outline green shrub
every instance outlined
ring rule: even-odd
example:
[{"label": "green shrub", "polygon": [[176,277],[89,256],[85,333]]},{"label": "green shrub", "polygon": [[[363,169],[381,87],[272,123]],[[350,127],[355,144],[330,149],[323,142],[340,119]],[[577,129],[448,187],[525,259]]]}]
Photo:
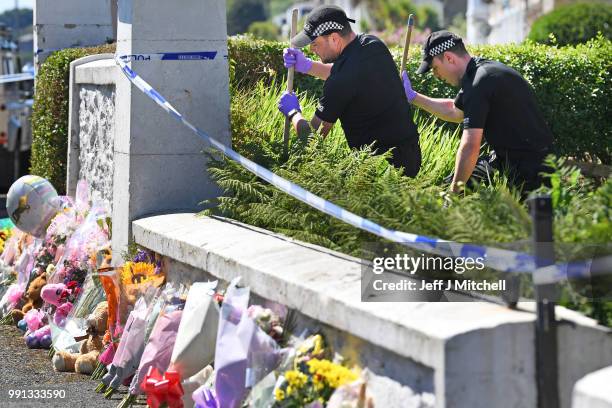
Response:
[{"label": "green shrub", "polygon": [[[542,111],[556,138],[556,153],[583,159],[598,159],[607,164],[611,163],[612,129],[609,119],[612,115],[609,102],[612,98],[612,80],[610,74],[612,47],[610,40],[599,38],[586,44],[560,48],[530,43],[519,45],[475,47],[471,49],[474,55],[480,55],[506,63],[521,72],[534,87]],[[68,116],[68,85],[69,63],[78,58],[96,53],[113,52],[113,45],[86,49],[68,49],[52,54],[38,72],[33,118],[32,172],[50,179],[59,191],[64,191],[66,172],[66,156]],[[257,40],[247,36],[230,38],[229,44],[232,90],[253,88],[261,80],[267,85],[282,82],[287,74],[282,61],[284,43]],[[413,74],[412,78],[415,89],[425,94],[438,97],[453,97],[456,90],[429,75],[417,76]],[[322,81],[307,75],[297,74],[295,78],[295,87],[313,97],[319,96],[322,89]],[[412,47],[409,60],[409,72],[415,72],[420,60],[420,48]],[[401,49],[392,49],[399,66]]]},{"label": "green shrub", "polygon": [[579,3],[560,7],[547,14],[540,17],[533,24],[530,32],[528,38],[536,42],[547,44],[572,45],[583,43],[597,36],[598,32],[602,33],[605,38],[612,39],[612,4],[600,2],[594,3]]},{"label": "green shrub", "polygon": [[251,24],[248,29],[248,33],[252,35],[256,38],[267,40],[278,40],[280,34],[280,30],[277,25],[270,21],[258,21]]},{"label": "green shrub", "polygon": [[47,178],[62,195],[65,191],[68,132],[68,119],[69,67],[71,62],[82,57],[96,54],[114,52],[114,45],[103,45],[98,47],[67,49],[51,54],[40,68],[36,78],[36,89],[32,117],[32,130],[33,136],[31,162],[31,173]]},{"label": "green shrub", "polygon": [[[297,140],[293,131],[288,161],[281,156],[284,117],[274,112],[283,86],[260,84],[249,90],[237,90],[232,101],[232,126],[234,147],[240,153],[310,191],[346,209],[388,228],[461,242],[486,244],[497,247],[511,244],[510,249],[525,250],[531,236],[531,221],[525,204],[520,201],[517,193],[507,189],[503,175],[491,186],[482,186],[464,197],[449,194],[439,181],[452,170],[459,137],[457,133],[440,127],[436,121],[417,113],[416,120],[420,132],[424,166],[416,179],[405,178],[381,156],[374,156],[367,148],[357,151],[349,149],[340,127],[336,126],[325,139],[315,136],[305,145]],[[217,199],[206,203],[212,206],[204,214],[217,214],[356,256],[364,256],[364,245],[384,240],[333,218],[297,200],[258,178],[235,162],[211,152],[209,172],[225,193]],[[597,188],[579,176],[577,170],[565,168],[555,161],[552,188],[542,190],[554,195],[555,242],[566,244],[573,251],[558,251],[565,261],[584,254],[579,245],[612,242],[610,223],[612,212],[612,178]],[[575,285],[563,287],[562,304],[582,311],[606,324],[612,324],[612,303],[590,302],[583,294],[590,289]],[[303,109],[306,116],[312,115],[316,106],[314,98],[302,94]],[[609,283],[598,287],[609,288]]]},{"label": "green shrub", "polygon": [[229,0],[227,3],[227,23],[228,33],[231,35],[245,33],[250,25],[254,22],[259,21],[265,21],[268,17],[265,1],[261,0]]},{"label": "green shrub", "polygon": [[[609,102],[612,97],[612,79],[610,72],[612,57],[612,41],[600,37],[587,43],[572,47],[552,47],[528,42],[520,45],[503,45],[470,47],[471,54],[499,61],[511,66],[523,75],[534,88],[539,105],[555,137],[556,154],[590,160],[600,160],[606,164],[612,163],[612,129],[609,119],[612,115]],[[282,49],[287,46],[282,43],[254,40],[247,37],[235,37],[230,40],[230,55],[235,63],[235,80],[239,88],[251,88],[262,79],[266,84],[282,82],[287,76],[282,60]],[[419,47],[412,46],[408,66],[415,91],[431,96],[440,97],[454,97],[457,90],[428,74],[421,76],[414,74],[420,62],[421,52]],[[308,75],[296,74],[295,87],[317,97],[322,93],[322,82]],[[395,48],[391,50],[398,64],[401,58],[401,49]]]}]

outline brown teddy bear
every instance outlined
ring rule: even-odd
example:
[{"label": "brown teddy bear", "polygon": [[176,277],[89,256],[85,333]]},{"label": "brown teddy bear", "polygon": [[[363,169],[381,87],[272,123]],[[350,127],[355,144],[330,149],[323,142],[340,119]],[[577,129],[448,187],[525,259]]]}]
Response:
[{"label": "brown teddy bear", "polygon": [[43,300],[41,297],[42,288],[47,284],[47,276],[45,272],[41,274],[31,281],[26,292],[23,297],[25,299],[25,303],[21,309],[13,309],[11,312],[12,317],[15,324],[22,320],[27,312],[32,309],[37,309],[41,308],[43,304]]},{"label": "brown teddy bear", "polygon": [[75,372],[83,374],[92,374],[97,364],[98,357],[103,348],[103,337],[107,329],[108,305],[105,300],[97,305],[95,309],[89,316],[87,320],[88,324],[88,334],[86,339],[81,342],[80,349],[80,353],[72,353],[64,351],[60,351],[55,354],[52,361],[55,371]]}]

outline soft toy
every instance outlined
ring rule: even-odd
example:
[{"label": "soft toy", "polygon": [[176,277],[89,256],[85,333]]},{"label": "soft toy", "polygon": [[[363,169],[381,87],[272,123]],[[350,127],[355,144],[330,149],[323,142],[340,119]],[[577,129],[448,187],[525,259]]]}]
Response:
[{"label": "soft toy", "polygon": [[25,341],[28,348],[39,348],[48,349],[52,343],[50,326],[44,324],[45,318],[45,313],[39,309],[32,309],[27,312],[24,318],[18,323],[18,327],[27,332],[25,336]]},{"label": "soft toy", "polygon": [[44,273],[32,280],[24,296],[25,298],[25,303],[21,309],[15,309],[11,311],[12,317],[15,324],[24,318],[25,314],[32,309],[37,309],[42,307],[43,301],[41,297],[41,293],[47,282],[47,275]]},{"label": "soft toy", "polygon": [[73,303],[80,290],[76,285],[76,282],[72,281],[66,285],[62,283],[54,284],[49,284],[44,287],[41,293],[41,296],[44,301],[52,305],[56,306],[56,309],[53,318],[54,323],[60,327],[64,327],[66,319],[73,307]]},{"label": "soft toy", "polygon": [[32,332],[29,332],[25,337],[25,341],[28,348],[35,349],[41,348],[44,349],[49,349],[52,343],[51,330],[50,325],[46,325]]},{"label": "soft toy", "polygon": [[97,305],[94,311],[90,315],[87,320],[88,326],[88,337],[80,343],[80,353],[72,353],[64,351],[60,351],[55,354],[52,361],[55,370],[60,371],[75,372],[83,374],[92,374],[97,363],[97,360],[103,347],[103,337],[107,327],[108,304],[105,300]]}]

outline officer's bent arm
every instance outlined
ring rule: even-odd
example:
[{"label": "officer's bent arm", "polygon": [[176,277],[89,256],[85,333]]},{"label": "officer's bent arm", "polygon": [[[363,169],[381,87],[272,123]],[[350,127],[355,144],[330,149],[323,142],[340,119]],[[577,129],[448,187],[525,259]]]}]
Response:
[{"label": "officer's bent arm", "polygon": [[310,123],[305,119],[301,113],[296,113],[292,119],[292,124],[297,134],[299,139],[306,139],[311,134],[318,131],[325,138],[333,126],[333,123],[329,123],[321,120],[315,115],[310,122]]},{"label": "officer's bent arm", "polygon": [[309,75],[314,76],[321,79],[326,80],[330,75],[333,63],[326,64],[317,61],[313,61],[312,67],[308,72]]},{"label": "officer's bent arm", "polygon": [[319,132],[324,138],[327,136],[334,124],[321,120],[318,116],[314,115],[310,123],[310,127],[314,130],[312,131],[315,132],[319,131]]},{"label": "officer's bent arm", "polygon": [[417,94],[412,103],[414,105],[429,112],[443,120],[451,122],[460,123],[463,121],[464,117],[463,111],[457,108],[454,103],[454,100],[450,99],[443,99],[431,98],[421,94]]},{"label": "officer's bent arm", "polygon": [[466,183],[473,171],[477,162],[478,157],[483,134],[483,129],[465,129],[463,132],[459,148],[456,157],[454,177],[451,184],[451,192],[459,192],[460,188],[457,183],[461,182]]}]

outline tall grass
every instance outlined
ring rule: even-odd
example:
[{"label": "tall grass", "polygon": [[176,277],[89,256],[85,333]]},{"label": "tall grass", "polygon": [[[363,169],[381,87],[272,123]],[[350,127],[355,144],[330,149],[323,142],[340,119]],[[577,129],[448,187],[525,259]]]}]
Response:
[{"label": "tall grass", "polygon": [[[408,178],[386,161],[387,155],[375,155],[368,147],[358,150],[349,149],[340,125],[336,125],[326,138],[314,134],[308,141],[299,141],[292,131],[289,157],[282,156],[284,118],[275,108],[284,85],[265,86],[260,83],[251,90],[236,91],[232,100],[232,121],[233,145],[238,152],[308,190],[338,205],[388,228],[455,241],[524,249],[532,231],[528,211],[518,192],[509,189],[504,174],[497,176],[492,185],[479,187],[463,196],[449,194],[447,186],[441,184],[442,179],[452,171],[459,142],[459,133],[426,116],[416,115],[423,160],[421,171],[415,179]],[[207,203],[210,207],[202,213],[208,215],[218,214],[356,256],[363,256],[365,243],[385,243],[383,239],[353,227],[324,214],[291,197],[253,175],[238,164],[210,152],[209,172],[225,193],[222,197]],[[612,243],[611,213],[612,181],[608,179],[599,187],[586,183],[572,170],[568,170],[555,163],[558,168],[550,190],[555,199],[555,241],[567,243]],[[303,112],[308,119],[314,114],[315,101],[307,95],[300,95]],[[568,297],[564,302],[575,307],[583,307]],[[612,319],[612,309],[599,320]],[[561,255],[576,255],[577,247]]]}]

